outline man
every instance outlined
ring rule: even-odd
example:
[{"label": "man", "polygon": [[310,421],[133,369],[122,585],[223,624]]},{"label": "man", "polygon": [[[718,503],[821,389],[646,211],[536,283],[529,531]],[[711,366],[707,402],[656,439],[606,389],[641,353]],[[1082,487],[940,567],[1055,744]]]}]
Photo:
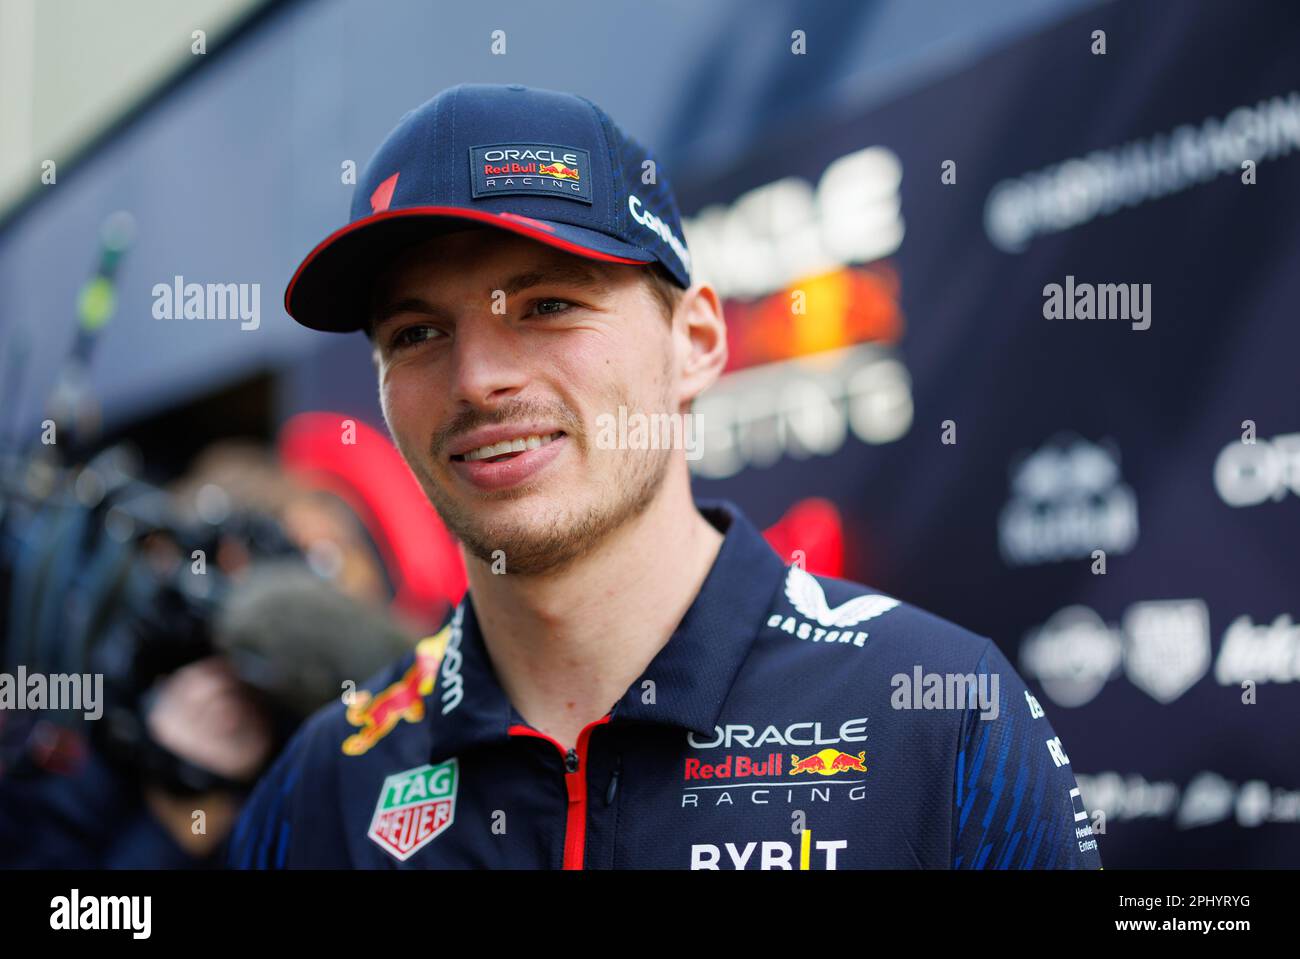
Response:
[{"label": "man", "polygon": [[[144,761],[130,766],[83,729],[65,729],[40,719],[28,730],[7,728],[7,716],[0,712],[0,748],[0,755],[11,752],[12,766],[0,766],[0,869],[170,869],[219,868],[224,860],[221,847],[237,817],[244,791],[236,785],[250,781],[274,751],[272,718],[251,689],[239,679],[227,658],[210,656],[180,667],[156,683],[144,721],[152,749],[160,747],[187,766],[186,776],[209,774],[213,781],[183,793],[172,783],[164,782],[159,768]],[[194,809],[204,809],[204,831],[194,831]]]},{"label": "man", "polygon": [[860,585],[788,568],[734,505],[693,503],[684,450],[613,443],[600,427],[620,412],[683,415],[725,367],[726,339],[718,298],[708,285],[693,284],[674,197],[654,159],[585,98],[515,86],[460,85],[407,115],[374,156],[358,187],[351,222],[309,254],[286,294],[286,309],[303,325],[332,332],[365,328],[372,341],[384,417],[402,455],[464,550],[470,589],[441,634],[368,685],[353,704],[326,709],[307,724],[259,787],[230,845],[233,865],[260,867],[771,868],[1097,867],[1101,864],[1065,750],[1015,671],[990,641]]}]

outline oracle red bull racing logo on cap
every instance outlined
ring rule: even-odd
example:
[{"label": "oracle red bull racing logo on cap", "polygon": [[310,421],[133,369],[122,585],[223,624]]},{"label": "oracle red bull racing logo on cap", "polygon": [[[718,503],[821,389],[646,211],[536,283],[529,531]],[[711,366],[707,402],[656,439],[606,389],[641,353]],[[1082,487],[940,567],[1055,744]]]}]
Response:
[{"label": "oracle red bull racing logo on cap", "polygon": [[454,820],[455,800],[458,782],[458,766],[456,758],[435,765],[425,765],[388,776],[385,780],[367,835],[382,848],[403,862],[451,826]]},{"label": "oracle red bull racing logo on cap", "polygon": [[470,148],[472,198],[506,195],[536,195],[555,196],[587,203],[592,203],[591,185],[586,175],[590,167],[589,152],[580,148],[538,143],[507,143]]}]

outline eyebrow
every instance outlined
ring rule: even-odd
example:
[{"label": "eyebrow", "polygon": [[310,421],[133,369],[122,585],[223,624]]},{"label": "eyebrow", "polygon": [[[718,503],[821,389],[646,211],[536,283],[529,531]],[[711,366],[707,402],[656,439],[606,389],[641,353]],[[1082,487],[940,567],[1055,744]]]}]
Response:
[{"label": "eyebrow", "polygon": [[[508,279],[498,288],[509,298],[533,287],[550,283],[566,285],[585,289],[600,295],[606,295],[610,291],[609,287],[598,273],[584,264],[575,262],[534,269],[518,273]],[[405,297],[386,304],[372,312],[369,329],[373,339],[384,323],[393,317],[405,313],[423,314],[431,316],[447,317],[447,310],[420,297]]]}]

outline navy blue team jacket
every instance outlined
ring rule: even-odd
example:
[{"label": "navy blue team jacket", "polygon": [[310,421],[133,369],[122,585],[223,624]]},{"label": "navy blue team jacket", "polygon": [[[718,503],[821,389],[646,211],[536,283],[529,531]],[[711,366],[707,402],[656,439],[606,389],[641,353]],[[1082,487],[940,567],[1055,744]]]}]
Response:
[{"label": "navy blue team jacket", "polygon": [[699,509],[726,537],[702,589],[669,641],[609,713],[584,728],[572,750],[527,725],[498,684],[468,595],[442,630],[358,692],[350,703],[324,707],[305,724],[257,787],[229,842],[229,863],[240,868],[652,868],[675,869],[1101,868],[1097,844],[1065,750],[1039,704],[993,642],[861,585],[788,567],[732,504],[714,501]]}]

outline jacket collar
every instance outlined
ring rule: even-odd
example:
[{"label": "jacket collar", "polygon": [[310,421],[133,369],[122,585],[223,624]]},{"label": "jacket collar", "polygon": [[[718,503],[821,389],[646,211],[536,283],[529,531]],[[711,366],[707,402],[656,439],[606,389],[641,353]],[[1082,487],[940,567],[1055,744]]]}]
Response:
[{"label": "jacket collar", "polygon": [[[725,537],[700,591],[669,640],[611,710],[611,722],[645,722],[679,727],[707,735],[712,734],[723,705],[786,571],[782,560],[735,505],[726,500],[699,500],[696,507]],[[473,746],[506,738],[512,725],[525,723],[500,686],[487,653],[471,597],[468,591],[453,615],[449,642],[439,667],[436,692],[428,698],[433,717],[433,761],[458,754]]]},{"label": "jacket collar", "polygon": [[[784,563],[736,505],[724,500],[697,501],[701,513],[726,536],[698,595],[669,640],[613,709],[613,719],[668,724],[711,735],[750,647],[764,621],[774,595],[785,575]],[[647,702],[646,681],[653,681],[654,702]]]}]

